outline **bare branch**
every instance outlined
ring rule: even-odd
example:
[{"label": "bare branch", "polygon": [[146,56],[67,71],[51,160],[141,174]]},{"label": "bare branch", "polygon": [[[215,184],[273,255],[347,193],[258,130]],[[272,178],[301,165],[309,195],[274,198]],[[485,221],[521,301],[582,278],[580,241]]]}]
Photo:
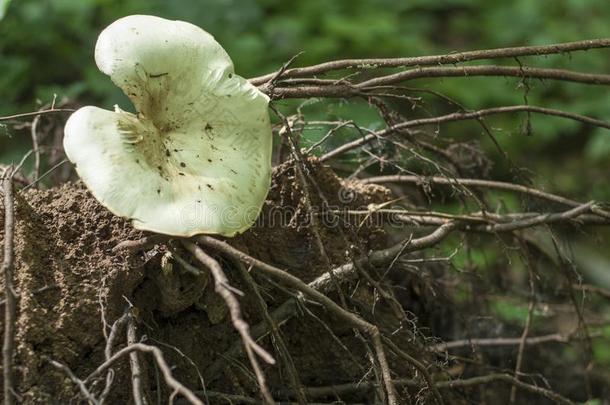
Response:
[{"label": "bare branch", "polygon": [[247,269],[241,261],[234,260],[235,265],[239,270],[243,278],[255,295],[260,311],[267,326],[273,336],[274,340],[279,352],[284,358],[290,380],[297,394],[296,397],[299,405],[307,405],[307,399],[301,391],[302,385],[292,357],[284,340],[278,325],[274,319],[268,311],[267,304],[261,294],[257,284],[251,275],[249,269]]},{"label": "bare branch", "polygon": [[183,245],[205,266],[210,270],[215,282],[215,290],[225,301],[229,309],[233,325],[240,335],[242,339],[248,357],[256,375],[261,393],[266,402],[270,404],[276,404],[267,386],[265,376],[261,368],[255,355],[256,354],[269,364],[275,364],[273,357],[259,345],[256,342],[251,336],[249,332],[249,326],[242,317],[239,302],[236,297],[233,289],[229,287],[229,282],[220,265],[217,261],[207,254],[198,246],[192,242],[187,241],[183,241]]},{"label": "bare branch", "polygon": [[393,84],[415,79],[426,78],[449,77],[501,76],[508,76],[512,77],[556,80],[596,85],[610,85],[610,75],[584,73],[561,69],[555,69],[539,68],[520,66],[509,66],[483,65],[481,66],[440,67],[418,68],[390,75],[375,78],[356,84],[356,87],[360,89],[370,87]]},{"label": "bare branch", "polygon": [[[145,402],[143,397],[142,382],[142,370],[137,351],[134,351],[129,354],[130,360],[133,399],[135,405],[144,405]],[[133,315],[130,308],[127,317],[127,344],[130,345],[137,343],[136,327]]]},{"label": "bare branch", "polygon": [[[511,58],[519,56],[536,56],[554,54],[562,54],[568,52],[610,47],[610,38],[596,39],[539,46],[514,47],[472,51],[429,56],[399,58],[353,59],[333,61],[307,67],[288,69],[283,72],[282,77],[302,77],[319,75],[330,71],[346,69],[362,69],[396,67],[423,66],[453,64],[477,60],[504,58]],[[267,82],[276,76],[277,72],[250,79],[251,83],[258,86]]]},{"label": "bare branch", "polygon": [[4,195],[3,201],[5,210],[4,217],[4,242],[2,271],[4,275],[5,306],[4,327],[4,334],[2,354],[3,358],[3,384],[4,404],[9,405],[14,404],[13,360],[14,352],[15,326],[16,300],[16,295],[13,284],[14,260],[15,209],[13,191],[13,166],[10,166],[4,173],[2,184]]},{"label": "bare branch", "polygon": [[67,375],[70,380],[76,384],[84,398],[86,398],[88,402],[95,405],[99,405],[100,403],[87,388],[85,382],[77,377],[68,366],[54,360],[46,358],[46,360],[54,367],[62,371]]},{"label": "bare branch", "polygon": [[1,117],[0,116],[0,121],[3,121],[15,119],[26,118],[38,116],[42,114],[56,113],[63,112],[69,112],[71,113],[77,110],[72,109],[57,109],[51,108],[53,109],[44,110],[33,112],[24,113]]},{"label": "bare branch", "polygon": [[40,175],[40,166],[41,162],[40,153],[39,143],[37,131],[38,124],[40,120],[41,115],[36,115],[33,120],[31,124],[31,135],[33,152],[35,157],[34,172],[32,177],[34,181],[37,180]]},{"label": "bare branch", "polygon": [[[516,386],[520,389],[549,399],[557,403],[565,405],[575,405],[575,403],[564,397],[548,389],[540,387],[520,381],[508,374],[500,373],[469,378],[435,382],[435,386],[439,389],[447,389],[466,388],[498,382],[504,382]],[[308,387],[304,388],[307,395],[312,398],[332,396],[339,397],[359,392],[368,391],[378,386],[375,381],[358,381],[360,382],[317,387]],[[395,386],[410,387],[416,388],[421,386],[421,382],[414,379],[394,379]]]},{"label": "bare branch", "polygon": [[386,137],[405,129],[429,125],[437,125],[443,123],[475,119],[480,119],[486,116],[506,113],[523,112],[530,112],[570,119],[603,128],[610,129],[610,122],[599,120],[589,117],[559,110],[528,105],[515,105],[511,106],[497,107],[469,112],[457,112],[437,117],[417,119],[403,122],[379,131],[364,136],[354,141],[345,144],[323,155],[320,160],[325,161],[338,156],[349,151],[371,142],[377,139]]},{"label": "bare branch", "polygon": [[[391,380],[390,371],[382,343],[381,335],[377,326],[369,323],[357,315],[346,310],[322,293],[289,273],[252,257],[238,250],[227,243],[208,236],[201,236],[196,239],[201,243],[214,248],[259,269],[269,276],[280,281],[302,293],[321,304],[331,313],[354,327],[369,336],[373,344],[381,370],[389,404],[397,404],[397,399],[394,387]],[[453,224],[447,224],[439,233],[429,237],[421,238],[417,245],[424,245],[441,238],[440,234],[453,228]],[[388,255],[394,251],[390,249],[389,253],[377,255],[376,260],[386,260]]]},{"label": "bare branch", "polygon": [[[479,179],[463,178],[451,178],[439,176],[425,177],[427,176],[403,175],[391,175],[387,176],[379,176],[361,179],[361,182],[366,183],[384,184],[385,183],[413,183],[418,185],[427,184],[432,184],[462,186],[503,190],[517,192],[538,198],[573,207],[581,207],[583,203],[543,191],[534,188],[512,183]],[[610,214],[598,209],[592,211],[596,213],[605,213],[609,219]]]},{"label": "bare branch", "polygon": [[[340,283],[346,283],[356,280],[359,274],[357,270],[358,266],[374,265],[375,266],[382,266],[386,265],[398,257],[409,252],[423,248],[432,246],[437,243],[451,231],[452,226],[447,226],[435,232],[432,237],[429,235],[422,238],[408,239],[405,241],[384,250],[370,252],[369,255],[356,259],[360,263],[349,262],[321,275],[309,283],[308,286],[323,293],[329,293],[334,289],[336,284],[332,281],[333,279]],[[290,299],[274,310],[270,315],[277,324],[282,324],[292,317],[297,313],[296,303],[295,299]],[[268,333],[268,324],[264,321],[252,327],[252,334],[256,340]],[[217,374],[225,362],[221,360],[216,362],[208,368],[209,375]],[[226,357],[234,356],[238,354],[240,350],[240,345],[234,345],[225,354]]]},{"label": "bare branch", "polygon": [[115,353],[111,358],[107,360],[95,370],[83,381],[85,384],[97,377],[107,370],[116,362],[124,356],[134,351],[139,351],[151,354],[155,360],[161,371],[165,381],[169,387],[186,398],[194,405],[204,405],[202,401],[190,390],[174,378],[171,372],[171,369],[165,360],[162,352],[159,348],[141,343],[135,343],[124,348]]},{"label": "bare branch", "polygon": [[[490,347],[513,346],[517,346],[522,342],[522,338],[518,337],[512,338],[499,337],[497,338],[480,338],[464,339],[436,344],[427,348],[430,350],[439,352],[466,347]],[[558,333],[538,336],[528,337],[524,340],[525,346],[530,346],[552,342],[561,343],[568,343],[574,339],[574,332],[566,335]]]}]

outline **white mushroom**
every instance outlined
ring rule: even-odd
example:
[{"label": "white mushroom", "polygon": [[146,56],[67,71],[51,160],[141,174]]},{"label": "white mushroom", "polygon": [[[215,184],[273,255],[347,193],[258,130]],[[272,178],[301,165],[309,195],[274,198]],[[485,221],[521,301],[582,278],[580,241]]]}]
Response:
[{"label": "white mushroom", "polygon": [[118,19],[101,33],[96,44],[95,59],[98,66],[131,99],[138,113],[134,115],[115,106],[114,112],[90,106],[81,108],[70,117],[65,127],[64,148],[82,180],[97,199],[114,214],[132,219],[135,228],[178,236],[190,236],[201,233],[232,236],[249,228],[257,218],[270,185],[272,139],[268,111],[268,97],[242,77],[235,75],[231,59],[210,34],[191,24],[152,16],[136,15]]}]

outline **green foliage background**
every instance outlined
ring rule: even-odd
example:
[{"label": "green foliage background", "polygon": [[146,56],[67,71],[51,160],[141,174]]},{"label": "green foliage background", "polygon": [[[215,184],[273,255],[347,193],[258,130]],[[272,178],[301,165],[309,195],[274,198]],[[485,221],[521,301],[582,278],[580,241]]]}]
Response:
[{"label": "green foliage background", "polygon": [[[11,3],[4,1],[8,7],[6,15],[0,22],[0,116],[34,110],[38,103],[48,103],[56,93],[59,99],[67,97],[80,103],[94,103],[107,108],[116,103],[126,106],[128,101],[96,67],[93,58],[94,43],[101,29],[121,16],[139,13],[189,21],[211,32],[231,55],[240,75],[250,77],[270,72],[299,52],[304,51],[294,64],[305,65],[346,57],[389,57],[431,54],[483,48],[543,44],[607,36],[610,4],[607,0],[517,0],[509,2],[494,0],[395,1],[391,0],[313,0],[293,2],[278,0],[172,0],[16,0]],[[579,165],[581,158],[606,170],[610,149],[610,134],[601,130],[583,129],[581,125],[563,120],[534,118],[534,137],[525,139],[519,136],[508,137],[501,142],[510,152],[534,154],[542,168],[546,159],[556,163],[556,153],[567,153],[569,164]],[[530,82],[529,102],[568,110],[610,120],[610,104],[607,88],[582,85]],[[485,79],[447,79],[442,82],[427,83],[457,99],[470,109],[522,102],[524,93],[515,80]],[[591,51],[567,56],[525,59],[520,62],[595,72],[610,72],[610,58],[607,51]],[[26,149],[24,142],[6,140],[13,132],[5,126],[0,132],[0,162],[14,159]],[[498,122],[507,130],[518,129],[523,117],[510,117]],[[374,113],[359,111],[368,125],[382,124]],[[563,186],[577,186],[569,177],[561,180]]]}]

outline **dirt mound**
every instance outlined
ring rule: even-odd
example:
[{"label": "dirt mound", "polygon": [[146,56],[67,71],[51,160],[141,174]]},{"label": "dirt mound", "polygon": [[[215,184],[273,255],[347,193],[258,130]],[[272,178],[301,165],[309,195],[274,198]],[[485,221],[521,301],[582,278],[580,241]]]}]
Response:
[{"label": "dirt mound", "polygon": [[142,261],[136,257],[122,258],[109,253],[112,247],[122,240],[140,237],[127,222],[114,216],[99,205],[81,185],[66,184],[59,188],[45,191],[30,190],[18,196],[16,203],[17,225],[15,235],[16,262],[15,285],[20,295],[16,334],[20,383],[19,391],[25,402],[51,401],[73,395],[72,388],[63,383],[65,377],[52,370],[44,356],[70,365],[80,375],[91,370],[97,360],[103,360],[96,350],[104,340],[100,310],[104,306],[107,318],[115,318],[125,305],[123,295],[129,296],[144,275]]},{"label": "dirt mound", "polygon": [[[17,203],[16,250],[16,287],[20,293],[17,326],[18,393],[25,403],[66,403],[79,397],[78,391],[64,373],[50,366],[47,359],[63,362],[78,376],[84,378],[104,360],[105,339],[103,322],[110,324],[122,314],[130,301],[138,314],[138,336],[162,348],[178,379],[194,390],[203,390],[199,371],[215,365],[220,374],[206,376],[207,389],[256,396],[254,383],[242,357],[226,358],[224,353],[240,341],[227,318],[224,305],[208,285],[210,280],[199,278],[184,270],[164,246],[158,246],[143,254],[114,254],[111,249],[121,241],[140,238],[143,234],[133,229],[129,222],[115,216],[105,209],[79,184],[66,184],[61,187],[43,191],[31,190],[19,195]],[[316,215],[323,210],[361,209],[390,199],[388,189],[343,181],[316,161],[310,159],[304,172],[309,182],[306,191],[292,165],[286,164],[275,169],[272,188],[257,224],[247,232],[231,240],[232,244],[254,256],[291,272],[308,282],[356,254],[388,245],[381,226],[362,221],[348,221]],[[299,315],[286,322],[282,331],[302,383],[317,385],[356,380],[366,372],[366,347],[353,332],[322,315],[308,316],[320,311],[300,308]],[[232,263],[225,260],[224,264],[232,284],[246,292],[241,304],[247,320],[253,326],[263,319],[255,300]],[[271,312],[291,297],[290,293],[253,273]],[[130,397],[130,384],[126,374],[126,361],[118,369],[109,400],[127,403]],[[289,386],[283,363],[267,370],[270,386],[278,388]],[[156,383],[154,363],[145,364],[145,383],[149,393],[166,390]],[[366,301],[372,297],[365,287],[350,291]],[[190,261],[185,251],[174,245],[173,252]],[[273,342],[266,337],[261,344],[273,352]],[[101,381],[94,389],[99,392],[104,385]],[[327,323],[332,323],[333,337]]]}]

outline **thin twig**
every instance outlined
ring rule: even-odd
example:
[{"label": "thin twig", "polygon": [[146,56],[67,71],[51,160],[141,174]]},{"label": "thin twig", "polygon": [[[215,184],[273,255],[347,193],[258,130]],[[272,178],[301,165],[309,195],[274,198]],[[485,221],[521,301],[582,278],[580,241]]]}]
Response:
[{"label": "thin twig", "polygon": [[436,117],[416,119],[399,123],[382,130],[371,133],[356,140],[345,144],[324,154],[319,160],[325,161],[369,143],[379,138],[383,138],[409,128],[430,125],[438,125],[442,123],[476,119],[480,119],[486,116],[509,113],[522,112],[530,112],[569,119],[607,129],[610,129],[610,123],[606,121],[600,120],[586,116],[550,108],[527,105],[515,105],[509,106],[496,107],[474,111],[461,111]]},{"label": "thin twig", "polygon": [[33,186],[43,179],[51,173],[62,165],[70,161],[67,159],[63,159],[63,160],[54,165],[39,177],[31,182],[21,189],[21,191],[24,191]]},{"label": "thin twig", "polygon": [[202,401],[190,390],[172,376],[171,369],[165,360],[162,352],[159,348],[141,343],[134,343],[136,344],[129,345],[115,353],[112,357],[96,368],[83,382],[86,384],[106,371],[115,363],[124,356],[127,355],[133,351],[139,351],[151,354],[155,360],[168,386],[173,389],[175,393],[179,393],[195,405],[204,405]]},{"label": "thin twig", "polygon": [[289,377],[296,393],[296,399],[300,405],[307,405],[307,399],[301,390],[302,385],[292,357],[284,340],[278,325],[270,314],[266,303],[261,294],[257,284],[251,275],[249,269],[246,268],[241,261],[234,260],[239,270],[242,277],[255,295],[261,312],[265,321],[275,341],[279,351],[284,358]]},{"label": "thin twig", "polygon": [[[525,264],[528,270],[528,274],[530,293],[527,316],[518,347],[517,355],[514,372],[515,379],[519,380],[520,375],[524,358],[524,354],[526,343],[531,327],[533,320],[533,316],[536,296],[535,291],[534,273],[533,264],[530,259],[526,244],[522,242],[521,251],[524,258]],[[511,405],[515,404],[517,393],[517,386],[513,385],[510,392],[509,404]]]},{"label": "thin twig", "polygon": [[[376,184],[393,183],[413,183],[418,185],[433,184],[444,185],[463,186],[511,191],[529,195],[538,198],[573,207],[579,207],[584,204],[577,201],[540,190],[535,188],[513,183],[480,179],[462,178],[452,178],[437,176],[393,175],[379,176],[362,179],[360,181],[366,184],[372,183]],[[600,209],[591,210],[599,215],[606,216],[610,219],[610,214]]]},{"label": "thin twig", "polygon": [[[561,69],[549,69],[532,67],[483,65],[484,66],[436,67],[415,68],[398,73],[378,77],[358,83],[330,80],[317,80],[317,85],[300,84],[303,82],[307,83],[312,80],[290,79],[281,82],[273,87],[273,96],[278,99],[319,97],[332,98],[348,98],[365,95],[369,91],[376,91],[381,86],[386,86],[401,83],[406,81],[427,78],[464,77],[514,77],[523,79],[528,78],[544,80],[554,80],[593,85],[610,85],[610,75],[585,73]],[[270,93],[270,90],[263,85],[259,88],[264,92]]]},{"label": "thin twig", "polygon": [[62,371],[67,375],[70,380],[74,382],[79,389],[84,398],[90,403],[96,405],[100,405],[100,403],[87,388],[85,382],[77,377],[72,371],[69,367],[57,361],[50,359],[46,358],[47,361],[54,367]]},{"label": "thin twig", "polygon": [[44,110],[40,111],[24,113],[12,115],[8,116],[0,117],[0,121],[10,120],[14,119],[27,118],[44,114],[63,112],[69,112],[71,113],[75,111],[77,111],[73,109],[47,109],[49,110]]},{"label": "thin twig", "polygon": [[[521,337],[508,338],[502,337],[496,338],[476,338],[459,340],[436,344],[428,347],[429,350],[437,352],[441,352],[453,349],[457,349],[467,347],[491,347],[514,346],[518,346],[523,340]],[[558,333],[555,333],[546,335],[527,337],[524,341],[525,345],[530,346],[552,342],[561,343],[567,343],[574,339],[574,333],[566,335]]]},{"label": "thin twig", "polygon": [[[404,254],[427,247],[433,246],[450,233],[453,228],[448,224],[429,235],[419,238],[411,238],[384,250],[373,251],[366,255],[355,260],[360,262],[359,266],[371,265],[376,266],[384,266]],[[353,261],[332,269],[332,275],[328,272],[324,273],[308,284],[308,286],[325,294],[331,292],[336,285],[330,280],[334,279],[340,283],[346,283],[356,280],[358,275],[357,267]],[[273,311],[270,315],[278,325],[283,324],[298,313],[297,298],[291,298]],[[225,363],[222,359],[237,356],[241,349],[241,344],[235,344],[223,355],[221,360],[215,362],[207,369],[208,379],[220,374],[220,370],[224,367]],[[258,339],[266,335],[269,331],[267,323],[263,321],[253,327],[251,331],[254,338]]]},{"label": "thin twig", "polygon": [[[134,403],[136,405],[144,405],[144,400],[142,386],[142,370],[137,351],[134,351],[129,354],[131,371],[132,391]],[[127,344],[130,345],[137,343],[137,339],[135,321],[130,308],[127,318]]]},{"label": "thin twig", "polygon": [[[208,236],[202,236],[197,238],[198,242],[217,249],[223,252],[259,269],[269,276],[280,281],[302,293],[321,304],[330,312],[339,318],[358,329],[365,334],[371,339],[381,370],[389,404],[397,404],[397,398],[391,378],[389,367],[381,339],[381,335],[378,328],[374,325],[369,323],[357,315],[346,310],[322,293],[308,285],[298,278],[280,269],[269,264],[256,259],[234,248],[227,243]],[[445,229],[454,227],[447,225]]]},{"label": "thin twig", "polygon": [[428,371],[425,365],[406,352],[399,348],[394,342],[387,338],[384,338],[384,340],[389,347],[393,351],[400,357],[409,363],[414,366],[415,369],[419,371],[422,375],[433,395],[437,404],[441,405],[445,403],[444,402],[440,393],[435,385],[434,381],[432,377]]},{"label": "thin twig", "polygon": [[37,131],[38,124],[40,120],[41,115],[36,115],[31,124],[31,131],[32,145],[33,151],[35,158],[33,178],[34,182],[37,180],[40,174],[40,166],[41,162],[39,145]]},{"label": "thin twig", "polygon": [[[503,373],[498,373],[468,378],[445,381],[440,381],[435,384],[438,389],[447,389],[466,388],[489,384],[496,382],[503,382],[514,385],[523,390],[549,399],[557,403],[565,405],[575,405],[575,403],[568,399],[553,391],[517,380],[513,376]],[[362,381],[355,383],[350,383],[319,387],[305,387],[304,389],[308,396],[313,398],[332,396],[340,397],[359,392],[371,390],[377,386],[377,383],[373,381]],[[393,381],[397,387],[403,386],[416,388],[422,385],[421,381],[414,379],[397,379]]]},{"label": "thin twig", "polygon": [[584,73],[561,69],[535,68],[536,67],[513,66],[481,65],[481,66],[439,67],[418,68],[394,74],[371,79],[357,84],[357,88],[362,88],[399,83],[408,80],[423,78],[448,77],[500,76],[509,76],[523,78],[531,78],[557,80],[575,82],[584,84],[605,85],[610,85],[610,75]]},{"label": "thin twig", "polygon": [[[105,348],[104,350],[105,360],[112,358],[112,350],[118,337],[120,332],[127,321],[129,308],[124,314],[113,323],[107,336]],[[103,404],[105,400],[110,393],[114,379],[115,374],[113,369],[111,368],[107,370],[105,386],[100,396],[100,404]],[[103,327],[105,332],[106,326],[105,321],[102,315]],[[102,308],[102,313],[104,313]]]},{"label": "thin twig", "polygon": [[266,378],[256,356],[257,355],[266,362],[270,364],[275,364],[274,358],[255,341],[251,336],[249,332],[249,326],[242,317],[240,305],[233,289],[229,288],[229,282],[222,268],[218,262],[210,256],[205,253],[201,248],[192,242],[183,240],[183,244],[188,251],[206,267],[210,270],[215,282],[215,290],[225,301],[229,309],[234,327],[240,335],[252,366],[256,375],[261,393],[263,397],[268,404],[276,404],[266,384]]},{"label": "thin twig", "polygon": [[13,283],[14,261],[14,242],[15,220],[15,211],[13,191],[13,166],[11,166],[5,171],[2,183],[3,187],[4,195],[3,201],[5,210],[4,217],[4,242],[2,271],[4,275],[5,306],[4,327],[4,334],[2,354],[3,358],[3,384],[4,404],[9,405],[15,404],[15,399],[13,391],[14,387],[13,374],[13,363],[15,331],[16,295]]}]

